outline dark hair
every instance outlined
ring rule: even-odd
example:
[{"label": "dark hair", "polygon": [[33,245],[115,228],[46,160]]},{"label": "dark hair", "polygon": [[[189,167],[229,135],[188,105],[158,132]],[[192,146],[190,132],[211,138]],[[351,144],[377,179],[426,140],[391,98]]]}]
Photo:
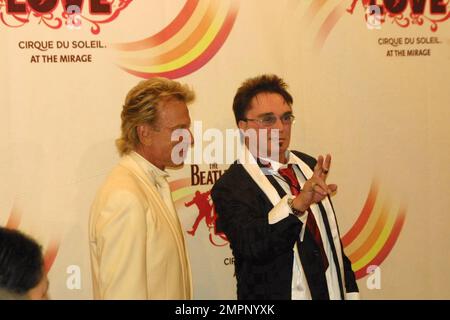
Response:
[{"label": "dark hair", "polygon": [[252,99],[258,94],[263,92],[276,93],[281,95],[287,103],[291,106],[293,102],[293,98],[287,90],[288,86],[284,81],[284,80],[277,76],[272,74],[273,75],[262,75],[245,80],[238,89],[234,98],[233,105],[233,110],[236,122],[238,124],[240,120],[244,120]]},{"label": "dark hair", "polygon": [[0,227],[0,288],[19,294],[25,294],[31,289],[37,286],[42,278],[44,270],[44,263],[41,246],[36,241],[18,231]]}]

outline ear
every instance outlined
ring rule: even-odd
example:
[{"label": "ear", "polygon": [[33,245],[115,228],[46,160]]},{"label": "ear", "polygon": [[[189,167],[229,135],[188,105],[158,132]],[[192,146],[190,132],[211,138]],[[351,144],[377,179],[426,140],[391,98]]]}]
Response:
[{"label": "ear", "polygon": [[240,120],[238,123],[239,130],[240,128],[243,131],[247,130],[248,126],[248,122],[246,121]]},{"label": "ear", "polygon": [[142,145],[146,145],[146,146],[150,145],[152,139],[151,138],[151,130],[149,125],[147,124],[140,124],[142,125],[138,125],[136,129],[139,140]]}]

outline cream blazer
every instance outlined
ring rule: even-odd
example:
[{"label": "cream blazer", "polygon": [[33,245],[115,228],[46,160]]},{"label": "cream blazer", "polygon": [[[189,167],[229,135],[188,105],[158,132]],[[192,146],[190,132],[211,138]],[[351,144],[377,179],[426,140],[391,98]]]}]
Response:
[{"label": "cream blazer", "polygon": [[155,186],[151,184],[143,169],[137,164],[133,158],[127,155],[123,157],[119,163],[111,172],[97,194],[91,208],[89,223],[90,256],[91,262],[94,299],[192,299],[193,294],[192,287],[191,270],[187,254],[182,230],[178,217],[173,215],[163,201]]}]

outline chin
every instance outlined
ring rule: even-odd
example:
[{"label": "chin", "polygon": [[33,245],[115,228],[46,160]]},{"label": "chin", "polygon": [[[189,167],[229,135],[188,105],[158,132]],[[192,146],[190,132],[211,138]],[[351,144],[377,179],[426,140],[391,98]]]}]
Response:
[{"label": "chin", "polygon": [[180,163],[176,164],[172,162],[168,165],[167,166],[167,167],[172,168],[180,168],[184,166],[185,162],[185,160],[184,160]]}]

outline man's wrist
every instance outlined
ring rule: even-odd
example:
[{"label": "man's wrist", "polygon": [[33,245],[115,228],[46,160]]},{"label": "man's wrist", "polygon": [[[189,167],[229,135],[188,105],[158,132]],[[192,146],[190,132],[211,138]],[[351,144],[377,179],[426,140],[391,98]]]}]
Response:
[{"label": "man's wrist", "polygon": [[296,198],[288,197],[287,201],[288,205],[292,211],[294,215],[299,216],[303,215],[307,209],[303,210],[302,210],[298,208],[294,207],[294,199]]}]

